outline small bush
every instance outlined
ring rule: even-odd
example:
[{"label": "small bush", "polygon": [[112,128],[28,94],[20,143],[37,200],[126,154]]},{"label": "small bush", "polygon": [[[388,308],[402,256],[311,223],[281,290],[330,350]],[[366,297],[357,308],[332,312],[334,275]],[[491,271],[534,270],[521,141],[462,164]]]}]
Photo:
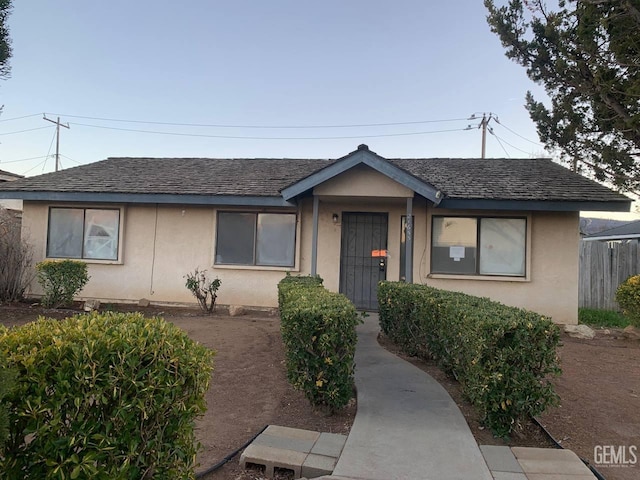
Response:
[{"label": "small bush", "polygon": [[10,405],[10,434],[0,461],[0,469],[7,478],[60,479],[90,478],[111,479],[192,478],[196,451],[194,435],[194,418],[205,411],[204,395],[209,386],[213,352],[189,339],[183,331],[159,318],[146,318],[139,314],[110,313],[75,316],[61,321],[42,319],[24,326],[0,332],[0,353],[7,356],[9,366],[19,370],[16,388],[8,398]]},{"label": "small bush", "polygon": [[201,308],[204,312],[211,313],[215,310],[215,306],[217,297],[217,292],[221,284],[221,280],[217,278],[210,280],[206,278],[206,270],[199,271],[197,267],[193,273],[188,273],[186,276],[187,280],[185,286],[196,298]]},{"label": "small bush", "polygon": [[332,412],[345,406],[352,396],[354,381],[354,358],[357,339],[355,328],[359,321],[356,309],[346,297],[328,291],[322,287],[322,280],[318,277],[295,277],[287,276],[278,284],[281,321],[281,329],[285,351],[288,381],[297,389],[303,391],[308,400],[315,406],[324,406]]},{"label": "small bush", "polygon": [[616,300],[622,309],[624,314],[629,320],[631,324],[637,327],[640,327],[640,275],[630,277],[617,288],[616,295]]},{"label": "small bush", "polygon": [[434,358],[442,369],[460,382],[465,395],[479,411],[484,422],[497,436],[508,436],[526,417],[538,415],[558,400],[549,377],[560,373],[556,352],[559,341],[559,329],[550,319],[528,311],[503,305],[488,299],[428,287],[397,282],[382,282],[378,289],[380,323],[384,333],[404,350],[414,355]]},{"label": "small bush", "polygon": [[31,246],[21,238],[21,221],[15,215],[0,206],[0,301],[12,302],[22,299],[26,289],[34,277],[32,266],[33,251]]},{"label": "small bush", "polygon": [[79,293],[89,280],[86,263],[81,261],[71,260],[45,260],[37,264],[36,267],[38,274],[37,278],[44,291],[44,295],[41,300],[42,305],[49,308],[55,308],[71,305],[75,296]]}]

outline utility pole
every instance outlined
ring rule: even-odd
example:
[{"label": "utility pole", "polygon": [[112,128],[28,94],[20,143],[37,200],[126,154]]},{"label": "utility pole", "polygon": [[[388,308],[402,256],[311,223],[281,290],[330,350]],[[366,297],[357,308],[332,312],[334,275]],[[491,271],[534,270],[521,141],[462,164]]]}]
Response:
[{"label": "utility pole", "polygon": [[479,125],[478,124],[478,128],[482,128],[482,137],[481,158],[485,160],[486,152],[486,137],[487,129],[489,122],[493,119],[497,119],[491,111],[488,116],[484,113]]},{"label": "utility pole", "polygon": [[[477,128],[479,129],[482,128],[482,139],[481,154],[481,158],[484,159],[486,155],[486,136],[488,125],[492,119],[493,120],[498,121],[497,116],[490,111],[488,114],[484,113]],[[467,120],[473,120],[477,119],[475,112]],[[470,124],[465,130],[471,129],[472,127]],[[492,131],[489,127],[489,130],[492,134]]]},{"label": "utility pole", "polygon": [[55,165],[55,171],[57,172],[59,169],[59,148],[60,130],[60,126],[65,128],[70,129],[68,122],[66,125],[60,123],[60,117],[57,117],[57,120],[55,121],[48,118],[44,115],[43,119],[52,123],[56,124],[56,142]]}]

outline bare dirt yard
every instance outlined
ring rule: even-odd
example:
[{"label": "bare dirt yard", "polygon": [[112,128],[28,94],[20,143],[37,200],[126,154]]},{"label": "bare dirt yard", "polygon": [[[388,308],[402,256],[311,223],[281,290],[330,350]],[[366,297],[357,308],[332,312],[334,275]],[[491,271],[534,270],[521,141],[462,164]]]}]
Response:
[{"label": "bare dirt yard", "polygon": [[[150,307],[146,308],[111,306],[122,310],[138,310],[148,315],[161,316],[182,328],[195,340],[217,351],[211,387],[207,396],[208,412],[197,422],[197,436],[202,445],[199,470],[204,470],[242,445],[268,423],[320,431],[347,434],[354,419],[356,408],[355,403],[337,415],[329,416],[312,408],[302,394],[293,390],[286,380],[283,349],[279,329],[279,318],[262,314],[250,314],[233,318],[221,313],[209,316],[195,310]],[[563,334],[559,353],[564,374],[555,381],[561,404],[541,416],[539,420],[562,445],[594,464],[594,448],[599,445],[634,446],[640,450],[640,341],[622,338],[613,331],[608,336],[600,331],[594,340],[577,340]],[[459,384],[442,373],[433,362],[426,362],[410,357],[402,357],[429,373],[446,388],[460,407],[479,444],[553,447],[553,442],[532,422],[528,423],[506,443],[482,427],[474,410],[463,398]],[[7,326],[23,324],[36,319],[39,315],[61,319],[79,312],[70,310],[47,310],[26,304],[0,306],[0,323]],[[208,480],[254,480],[264,478],[258,470],[241,470],[236,457],[220,469],[204,477]],[[628,467],[597,465],[598,470],[609,480],[630,480],[640,478],[640,463]],[[389,341],[381,337],[380,343],[391,351],[397,350]]]},{"label": "bare dirt yard", "polygon": [[[146,315],[161,316],[185,330],[191,338],[216,351],[211,387],[207,395],[208,411],[197,423],[197,437],[202,446],[198,459],[200,465],[196,471],[205,470],[238,448],[267,425],[272,424],[332,433],[348,434],[355,415],[356,407],[354,403],[338,414],[330,416],[313,409],[303,395],[288,384],[284,364],[284,353],[280,335],[280,318],[263,314],[251,314],[235,317],[224,314],[203,315],[199,310],[194,310],[150,307],[144,308],[118,306],[112,308],[141,311]],[[71,310],[48,310],[26,304],[0,306],[0,323],[6,326],[20,325],[35,320],[39,315],[61,319],[80,312]],[[259,470],[242,470],[239,466],[239,457],[235,457],[218,470],[202,478],[209,480],[253,480],[264,478]]]}]

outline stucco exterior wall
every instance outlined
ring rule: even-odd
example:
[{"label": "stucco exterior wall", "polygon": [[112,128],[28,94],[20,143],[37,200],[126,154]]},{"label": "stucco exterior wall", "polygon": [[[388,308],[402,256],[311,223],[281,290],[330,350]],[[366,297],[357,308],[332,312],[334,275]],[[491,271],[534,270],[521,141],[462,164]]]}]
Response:
[{"label": "stucco exterior wall", "polygon": [[[288,272],[310,274],[313,222],[311,197],[302,200],[298,212],[296,267],[292,268],[214,266],[216,209],[211,207],[136,205],[123,206],[121,258],[119,264],[89,263],[90,282],[81,293],[82,298],[94,298],[115,302],[122,301],[135,302],[142,298],[157,302],[194,304],[194,299],[184,286],[186,274],[198,267],[223,280],[218,299],[219,304],[235,304],[259,307],[275,307],[277,303],[277,282]],[[514,212],[510,215],[528,216],[529,242],[529,271],[526,279],[459,276],[455,278],[430,274],[430,243],[431,215],[448,213],[428,206],[424,199],[415,199],[413,208],[414,222],[414,247],[413,260],[414,282],[491,298],[506,304],[530,309],[551,316],[557,323],[577,323],[578,287],[579,213]],[[406,214],[406,198],[382,199],[339,196],[323,197],[319,200],[318,274],[323,277],[325,286],[330,290],[339,291],[339,270],[341,235],[341,220],[343,212],[383,212],[388,214],[388,243],[387,280],[398,280],[400,273],[400,244],[401,216]],[[35,262],[45,259],[49,204],[24,202],[23,235],[34,245]],[[447,212],[460,215],[484,215],[490,212]],[[31,293],[40,294],[39,286],[34,282]],[[333,222],[333,214],[338,214],[338,223]],[[378,190],[386,194],[390,190]]]},{"label": "stucco exterior wall", "polygon": [[[499,280],[491,277],[466,277],[447,278],[443,275],[431,275],[421,276],[420,282],[438,288],[463,292],[473,295],[488,297],[505,304],[531,310],[551,317],[556,323],[569,324],[578,324],[579,230],[579,212],[534,212],[529,215],[528,227],[530,244],[526,252],[530,255],[528,264],[529,268],[526,280],[503,278]],[[469,211],[465,213],[470,215],[497,215],[516,216],[526,214],[526,212],[511,212],[507,214],[494,212]],[[423,272],[430,272],[430,263],[429,246],[424,257]],[[449,214],[464,215],[465,212],[449,212],[430,209],[428,214]],[[417,276],[413,281],[418,282]]]},{"label": "stucco exterior wall", "polygon": [[[276,268],[213,266],[215,242],[215,220],[216,210],[210,207],[176,206],[154,206],[123,206],[121,264],[108,264],[88,261],[90,280],[81,293],[81,298],[97,298],[104,301],[121,302],[135,302],[144,297],[153,302],[195,304],[195,299],[185,287],[185,275],[197,268],[206,269],[211,276],[220,278],[222,282],[218,297],[218,303],[262,307],[273,307],[277,305],[276,285],[289,269]],[[34,245],[34,261],[38,262],[46,257],[48,204],[25,202],[23,234]],[[31,288],[31,293],[37,295],[43,293],[35,281]]]}]

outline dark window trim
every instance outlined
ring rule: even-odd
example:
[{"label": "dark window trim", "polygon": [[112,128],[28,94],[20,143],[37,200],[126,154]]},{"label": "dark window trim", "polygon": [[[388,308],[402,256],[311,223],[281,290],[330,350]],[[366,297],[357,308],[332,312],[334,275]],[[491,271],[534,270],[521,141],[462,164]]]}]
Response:
[{"label": "dark window trim", "polygon": [[[528,216],[516,215],[518,216],[482,215],[463,215],[448,214],[444,215],[432,215],[431,222],[430,245],[430,270],[432,269],[433,263],[433,242],[434,220],[437,218],[449,218],[453,217],[471,219],[476,219],[476,248],[475,273],[430,272],[434,275],[457,275],[471,277],[500,277],[527,278],[528,273],[527,264],[528,266],[529,230],[529,221]],[[499,273],[493,274],[483,274],[479,273],[480,269],[480,242],[481,220],[484,219],[525,220],[524,265],[524,273],[521,275],[512,275]]]},{"label": "dark window trim", "polygon": [[[89,261],[99,261],[116,262],[120,261],[120,248],[122,212],[121,208],[103,208],[88,206],[90,207],[82,207],[50,206],[48,210],[47,237],[46,250],[46,258],[58,259],[59,258],[70,258]],[[118,211],[118,228],[116,252],[116,259],[106,258],[85,257],[85,231],[86,211],[88,210],[113,211]],[[82,225],[82,249],[80,257],[64,257],[54,256],[50,254],[49,249],[51,229],[51,213],[53,209],[64,210],[80,210],[83,212]]]},{"label": "dark window trim", "polygon": [[[218,210],[216,213],[216,223],[215,227],[216,231],[216,240],[214,256],[214,265],[227,266],[252,267],[277,268],[294,268],[296,263],[296,250],[298,238],[298,212],[269,211],[269,210],[262,211],[250,210]],[[257,263],[256,259],[257,255],[258,217],[261,214],[293,215],[295,219],[294,226],[294,245],[293,260],[292,264],[286,265],[273,265]],[[253,214],[255,219],[254,226],[253,253],[253,261],[251,264],[245,263],[230,263],[217,261],[218,254],[219,218],[220,213],[237,214]]]}]

